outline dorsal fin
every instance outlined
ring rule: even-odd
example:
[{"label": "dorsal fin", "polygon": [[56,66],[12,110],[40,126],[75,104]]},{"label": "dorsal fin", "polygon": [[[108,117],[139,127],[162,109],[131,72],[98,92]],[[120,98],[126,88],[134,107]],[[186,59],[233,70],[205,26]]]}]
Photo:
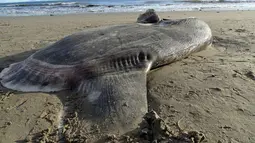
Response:
[{"label": "dorsal fin", "polygon": [[148,9],[145,13],[141,14],[137,19],[137,23],[158,23],[160,20],[159,16],[157,15],[154,9]]}]

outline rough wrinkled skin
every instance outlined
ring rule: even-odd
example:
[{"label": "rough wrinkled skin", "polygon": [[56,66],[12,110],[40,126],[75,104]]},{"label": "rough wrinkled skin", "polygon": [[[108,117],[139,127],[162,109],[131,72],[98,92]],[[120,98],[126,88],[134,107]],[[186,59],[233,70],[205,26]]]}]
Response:
[{"label": "rough wrinkled skin", "polygon": [[[195,18],[186,18],[188,19],[168,20],[163,20],[151,25],[138,23],[96,28],[84,31],[68,36],[45,48],[35,53],[25,60],[11,65],[0,73],[0,80],[3,86],[15,90],[27,92],[54,92],[68,89],[72,89],[77,94],[69,96],[64,103],[65,107],[60,120],[59,127],[63,132],[64,124],[69,124],[68,130],[65,134],[69,133],[84,134],[92,129],[96,126],[101,130],[97,134],[114,133],[125,133],[134,129],[141,121],[143,116],[147,111],[147,101],[146,74],[150,69],[165,65],[184,58],[193,53],[204,49],[212,43],[212,35],[209,26],[204,22]],[[68,118],[73,118],[74,112],[78,119],[73,122]]]}]

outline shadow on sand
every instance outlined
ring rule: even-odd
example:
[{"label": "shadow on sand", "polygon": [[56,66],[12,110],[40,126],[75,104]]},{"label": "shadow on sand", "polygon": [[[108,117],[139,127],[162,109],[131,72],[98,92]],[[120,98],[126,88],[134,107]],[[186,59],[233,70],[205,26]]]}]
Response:
[{"label": "shadow on sand", "polygon": [[0,71],[4,70],[3,69],[8,67],[9,65],[14,63],[17,62],[21,61],[25,59],[37,51],[38,50],[30,50],[32,51],[27,51],[13,55],[8,56],[4,57],[1,57],[0,60]]},{"label": "shadow on sand", "polygon": [[[3,57],[0,58],[0,72],[4,69],[8,67],[9,67],[9,65],[14,63],[22,61],[29,57],[30,55],[34,54],[34,53],[39,50],[30,50],[32,51],[27,51],[20,53]],[[0,97],[7,95],[10,93],[14,93],[16,95],[22,94],[23,93],[19,91],[15,91],[10,89],[5,88],[0,82]],[[58,95],[57,96],[63,104],[64,105],[66,99],[65,97],[66,92],[64,91],[58,93],[54,93],[54,95]],[[32,143],[33,141],[36,142],[33,140],[38,140],[42,135],[44,131],[41,132],[33,134],[32,139]],[[24,139],[20,140],[16,140],[15,142],[20,143],[28,142],[27,141],[24,136]],[[71,91],[67,92],[70,93],[70,92]],[[63,94],[64,92],[65,94]]]},{"label": "shadow on sand", "polygon": [[[24,60],[37,51],[38,50],[33,50],[31,51],[27,51],[17,54],[4,57],[0,58],[0,71],[1,71],[5,68],[6,68],[11,64],[22,61]],[[72,92],[70,91],[61,91],[53,94],[57,96],[63,104],[64,105],[71,100],[78,100],[73,98],[75,98],[76,97],[71,97],[70,99],[70,95],[72,95]],[[159,111],[156,100],[152,96],[148,95],[148,103],[152,105],[150,107],[149,105],[149,110],[153,110],[157,112],[159,112]],[[12,91],[8,89],[4,88],[0,83],[0,92],[4,94],[1,95],[5,95],[5,93],[10,92],[11,92],[18,95],[19,94],[23,93],[22,92],[16,91]],[[32,142],[35,142],[41,139],[44,131],[41,132],[32,134]],[[130,134],[135,134],[136,138],[139,138],[139,135],[137,134],[139,131],[139,125],[137,125],[137,129],[134,130],[129,133],[127,133],[128,137]],[[80,136],[72,136],[73,139],[70,140],[76,140],[81,141],[85,140],[86,137]],[[96,142],[104,142],[110,138],[112,138],[108,136],[104,136],[106,137],[101,138]],[[15,142],[19,143],[26,142],[26,139],[22,140],[18,140]],[[70,141],[69,139],[65,137],[65,134],[63,138],[64,143],[66,141]],[[149,135],[148,140],[153,141],[153,138],[155,137],[150,136]],[[56,130],[55,135],[55,136],[59,136],[59,135]],[[80,98],[82,97],[77,97]]]},{"label": "shadow on sand", "polygon": [[[25,60],[25,59],[37,51],[38,50],[30,50],[32,51],[27,51],[13,55],[8,56],[4,57],[1,57],[0,60],[0,72],[5,68],[6,68],[11,64]],[[4,93],[5,93],[11,90],[4,88],[0,83],[0,91]],[[12,92],[14,92],[13,90]]]}]

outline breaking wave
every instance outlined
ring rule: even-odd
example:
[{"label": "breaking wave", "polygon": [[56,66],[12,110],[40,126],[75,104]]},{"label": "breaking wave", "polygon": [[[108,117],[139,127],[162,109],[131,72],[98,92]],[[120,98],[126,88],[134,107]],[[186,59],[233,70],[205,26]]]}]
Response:
[{"label": "breaking wave", "polygon": [[30,2],[16,3],[12,3],[0,4],[0,16],[20,16],[43,15],[52,15],[82,13],[95,13],[118,12],[137,12],[144,11],[147,9],[153,8],[157,11],[197,11],[226,10],[255,10],[255,0],[124,0],[120,2],[119,0],[86,0],[86,3],[82,0],[65,0],[66,1]]}]

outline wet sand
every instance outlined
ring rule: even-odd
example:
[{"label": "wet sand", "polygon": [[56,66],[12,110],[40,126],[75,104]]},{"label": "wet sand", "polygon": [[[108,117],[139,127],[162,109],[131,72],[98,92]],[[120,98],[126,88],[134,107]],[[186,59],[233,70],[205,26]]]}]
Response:
[{"label": "wet sand", "polygon": [[[254,11],[215,12],[168,12],[158,13],[161,18],[174,18],[197,17],[207,22],[210,26],[212,30],[214,39],[213,46],[202,52],[192,55],[187,58],[172,64],[150,72],[148,76],[148,90],[149,108],[155,110],[170,128],[172,131],[176,130],[176,124],[178,121],[180,128],[186,131],[199,131],[203,133],[205,137],[204,142],[231,143],[255,143],[255,76],[254,72],[255,54],[255,25]],[[139,13],[110,13],[108,14],[91,14],[52,16],[12,17],[0,17],[0,71],[12,63],[20,61],[27,57],[37,50],[54,42],[72,33],[94,27],[125,23],[134,23]],[[13,142],[24,142],[24,139],[31,142],[31,138],[44,130],[44,135],[40,134],[40,139],[50,143],[49,135],[52,129],[56,127],[58,119],[58,114],[63,106],[61,100],[53,94],[37,93],[29,93],[11,92],[1,87],[0,92],[0,142],[6,143]]]}]

